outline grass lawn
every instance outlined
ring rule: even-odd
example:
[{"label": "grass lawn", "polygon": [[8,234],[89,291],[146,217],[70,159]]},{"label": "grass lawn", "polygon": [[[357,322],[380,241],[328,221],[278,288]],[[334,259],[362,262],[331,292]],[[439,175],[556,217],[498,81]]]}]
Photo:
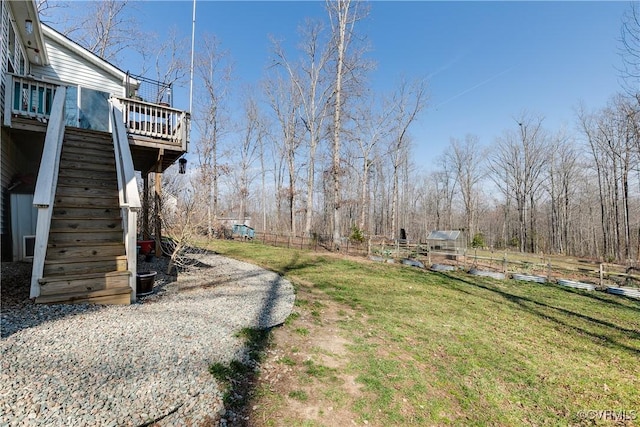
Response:
[{"label": "grass lawn", "polygon": [[[463,272],[440,274],[405,266],[385,264],[245,242],[213,241],[210,247],[225,256],[246,260],[283,274],[299,288],[310,288],[358,315],[345,317],[339,323],[341,336],[348,340],[348,363],[341,369],[356,380],[360,394],[351,398],[342,394],[334,381],[316,381],[313,392],[339,395],[340,402],[359,422],[374,425],[616,425],[612,418],[626,418],[621,425],[640,425],[640,302],[599,292],[588,292],[535,283],[496,280],[468,275]],[[290,390],[289,398],[302,405],[313,397],[307,390]],[[310,377],[324,368],[316,362],[315,366],[305,366]],[[301,326],[292,326],[288,333],[302,335]],[[278,405],[282,405],[282,397],[272,396]],[[296,364],[288,355],[287,364]]]}]

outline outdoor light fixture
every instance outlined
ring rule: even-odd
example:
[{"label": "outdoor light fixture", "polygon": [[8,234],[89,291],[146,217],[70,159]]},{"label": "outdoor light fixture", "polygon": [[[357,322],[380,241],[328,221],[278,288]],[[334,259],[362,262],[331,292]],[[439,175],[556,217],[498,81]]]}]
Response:
[{"label": "outdoor light fixture", "polygon": [[32,34],[33,32],[33,24],[32,20],[28,19],[26,20],[25,21],[25,30],[28,35]]},{"label": "outdoor light fixture", "polygon": [[33,50],[35,54],[34,58],[34,62],[37,64],[40,64],[40,55],[39,57],[40,50],[36,48],[29,46],[28,46],[25,48]]},{"label": "outdoor light fixture", "polygon": [[179,173],[181,174],[185,174],[186,172],[187,159],[183,158],[180,158],[179,161]]}]

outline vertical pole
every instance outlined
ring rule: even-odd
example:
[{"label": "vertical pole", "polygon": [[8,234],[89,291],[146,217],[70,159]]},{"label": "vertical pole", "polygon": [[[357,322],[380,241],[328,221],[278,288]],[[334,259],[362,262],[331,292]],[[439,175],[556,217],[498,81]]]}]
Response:
[{"label": "vertical pole", "polygon": [[155,181],[155,244],[156,256],[160,257],[162,255],[161,240],[161,230],[162,224],[161,217],[162,203],[161,199],[162,189],[162,164],[163,150],[161,150],[159,154],[158,159],[156,166]]},{"label": "vertical pole", "polygon": [[143,240],[147,240],[150,236],[149,219],[149,177],[148,172],[143,175],[143,193],[142,214],[143,218],[142,219],[143,222],[142,227],[142,236]]},{"label": "vertical pole", "polygon": [[192,31],[191,50],[190,75],[190,82],[189,105],[189,113],[192,113],[193,90],[194,70],[194,58],[195,36],[196,10],[196,0],[194,0],[193,3]]},{"label": "vertical pole", "polygon": [[603,264],[601,263],[600,262],[599,271],[599,282],[601,288],[603,286],[604,268]]},{"label": "vertical pole", "polygon": [[507,273],[507,254],[505,251],[503,261],[503,272],[505,275],[506,277]]}]

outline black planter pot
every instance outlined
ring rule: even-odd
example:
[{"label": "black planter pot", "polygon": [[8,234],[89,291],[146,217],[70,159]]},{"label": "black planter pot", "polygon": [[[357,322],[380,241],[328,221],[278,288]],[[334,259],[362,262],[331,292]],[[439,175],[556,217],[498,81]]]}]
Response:
[{"label": "black planter pot", "polygon": [[148,271],[144,272],[140,272],[136,274],[136,295],[139,296],[150,295],[153,291],[153,287],[157,273],[156,271]]}]

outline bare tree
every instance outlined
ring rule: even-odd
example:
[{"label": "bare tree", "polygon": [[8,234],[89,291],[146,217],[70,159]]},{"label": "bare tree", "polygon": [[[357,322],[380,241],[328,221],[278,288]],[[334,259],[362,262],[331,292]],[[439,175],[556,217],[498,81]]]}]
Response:
[{"label": "bare tree", "polygon": [[289,179],[287,193],[289,208],[288,224],[291,235],[296,235],[296,188],[297,168],[296,157],[302,141],[301,136],[301,121],[299,117],[299,113],[301,106],[301,99],[300,94],[292,80],[277,74],[265,81],[265,91],[279,127],[280,136],[278,145],[281,157],[285,161]]},{"label": "bare tree", "polygon": [[640,24],[640,4],[636,1],[630,1],[630,5],[623,18],[620,40],[621,44],[620,53],[623,67],[621,71],[624,82],[624,86],[628,94],[635,98],[636,102],[636,111],[640,106]]},{"label": "bare tree", "polygon": [[498,138],[492,154],[489,158],[489,168],[492,173],[493,180],[507,198],[513,195],[518,213],[518,236],[520,251],[524,252],[527,248],[532,252],[536,252],[537,245],[536,234],[536,200],[540,195],[539,190],[543,180],[543,172],[547,159],[547,139],[542,126],[543,118],[535,118],[523,113],[517,121],[518,131],[505,131],[502,137]]},{"label": "bare tree", "polygon": [[393,110],[382,106],[376,107],[375,100],[362,102],[356,110],[355,125],[355,133],[354,137],[357,147],[357,153],[352,156],[353,158],[361,161],[360,172],[360,216],[358,226],[360,230],[369,232],[371,231],[367,225],[366,218],[369,208],[369,185],[371,170],[375,162],[380,160],[378,155],[379,145],[388,137],[390,130],[390,117]]},{"label": "bare tree", "polygon": [[240,218],[244,221],[246,215],[251,186],[257,175],[257,171],[252,167],[260,154],[259,151],[265,138],[266,129],[255,97],[249,88],[243,105],[244,115],[241,138],[236,150],[236,166],[235,180],[238,190],[240,202]]},{"label": "bare tree", "polygon": [[465,227],[467,242],[470,243],[476,231],[476,216],[478,197],[478,186],[485,175],[484,161],[485,157],[485,152],[479,145],[477,136],[468,134],[465,138],[464,143],[456,139],[451,139],[449,147],[445,154],[446,161],[450,162],[456,177],[456,180],[461,193],[465,212]]},{"label": "bare tree", "polygon": [[204,36],[196,66],[202,86],[202,95],[199,99],[199,106],[200,111],[195,122],[200,131],[200,139],[195,147],[199,163],[201,184],[207,195],[207,227],[209,236],[213,235],[213,227],[217,220],[219,205],[219,178],[226,171],[226,167],[219,159],[222,141],[229,130],[229,119],[226,109],[227,98],[232,68],[226,51],[222,50],[218,41],[214,36]]},{"label": "bare tree", "polygon": [[570,247],[569,235],[571,224],[571,218],[576,188],[576,184],[580,178],[579,171],[579,155],[573,140],[563,132],[558,132],[554,137],[550,145],[547,183],[546,187],[550,197],[550,224],[549,229],[551,246],[551,250],[556,253],[567,253]]},{"label": "bare tree", "polygon": [[[158,88],[154,99],[149,101],[156,103],[166,102],[170,100],[172,95],[167,92],[175,85],[180,85],[185,83],[190,69],[188,51],[183,47],[187,44],[187,40],[183,38],[179,38],[177,28],[173,26],[165,35],[164,41],[159,41],[158,35],[149,35],[147,40],[154,40],[153,44],[158,46],[155,53],[145,52],[144,55],[153,55],[153,58],[145,58],[145,62],[149,59],[153,59],[153,71],[158,82],[162,83]],[[148,65],[143,64],[142,76],[146,74]]]},{"label": "bare tree", "polygon": [[278,42],[274,42],[274,52],[276,64],[285,68],[300,98],[302,107],[301,114],[301,119],[308,133],[308,149],[305,218],[304,234],[308,236],[312,227],[315,178],[316,153],[328,114],[329,102],[332,88],[327,71],[327,65],[331,57],[331,46],[325,38],[325,32],[322,23],[308,20],[300,30],[302,40],[298,47],[304,56],[294,64],[289,60]]},{"label": "bare tree", "polygon": [[388,108],[393,111],[391,119],[393,125],[389,151],[393,173],[391,211],[391,234],[392,238],[397,238],[399,192],[399,177],[401,165],[408,160],[409,144],[410,140],[408,130],[415,120],[426,104],[426,82],[422,80],[409,82],[403,78],[400,82],[390,101]]},{"label": "bare tree", "polygon": [[162,243],[164,254],[170,257],[166,273],[171,274],[176,268],[184,270],[190,268],[196,260],[197,255],[204,252],[199,244],[206,221],[206,217],[202,213],[202,200],[199,193],[194,189],[197,188],[187,175],[177,174],[175,168],[171,172],[163,174],[163,198],[162,227],[167,238]]},{"label": "bare tree", "polygon": [[436,217],[435,226],[437,230],[447,229],[448,230],[453,227],[453,200],[456,192],[457,184],[455,172],[450,164],[446,160],[445,156],[443,155],[438,158],[438,170],[432,173],[430,177],[434,190],[433,202],[435,203],[435,213]]},{"label": "bare tree", "polygon": [[[146,38],[140,30],[141,26],[131,6],[132,2],[125,0],[104,0],[83,3],[82,11],[79,17],[67,18],[62,33],[71,38],[95,54],[108,61],[118,64],[121,59],[121,54],[129,48],[139,53],[144,52],[143,42]],[[50,2],[44,2],[41,7],[51,6]]]},{"label": "bare tree", "polygon": [[327,0],[327,7],[332,31],[333,61],[335,65],[335,78],[333,88],[333,113],[332,136],[332,167],[331,171],[333,200],[333,216],[332,239],[334,247],[339,247],[341,236],[341,136],[344,127],[345,87],[345,78],[350,73],[354,73],[356,67],[354,62],[349,62],[348,57],[355,34],[355,24],[364,16],[361,2],[349,0]]}]

